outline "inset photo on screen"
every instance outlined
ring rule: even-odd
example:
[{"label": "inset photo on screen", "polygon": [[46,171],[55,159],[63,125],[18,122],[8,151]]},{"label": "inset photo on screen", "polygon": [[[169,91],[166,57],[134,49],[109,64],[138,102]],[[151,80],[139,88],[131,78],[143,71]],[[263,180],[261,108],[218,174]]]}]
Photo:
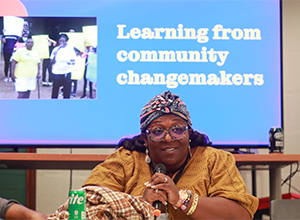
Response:
[{"label": "inset photo on screen", "polygon": [[45,100],[49,99],[75,99],[80,100],[93,99],[97,99],[97,56],[98,36],[97,21],[96,17],[26,17],[4,16],[0,18],[0,36],[1,40],[0,47],[1,54],[0,65],[0,99],[41,99]]}]

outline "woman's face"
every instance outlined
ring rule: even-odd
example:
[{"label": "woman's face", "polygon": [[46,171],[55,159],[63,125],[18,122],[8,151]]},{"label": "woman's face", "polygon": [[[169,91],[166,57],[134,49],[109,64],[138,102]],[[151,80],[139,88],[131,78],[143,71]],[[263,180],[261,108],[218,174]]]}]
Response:
[{"label": "woman's face", "polygon": [[31,50],[34,44],[32,39],[30,37],[26,42],[26,48],[29,50]]},{"label": "woman's face", "polygon": [[67,45],[67,41],[65,37],[61,37],[60,36],[59,41],[60,46],[65,47]]},{"label": "woman's face", "polygon": [[[168,132],[164,139],[159,142],[155,142],[151,140],[149,134],[143,134],[143,138],[149,151],[149,155],[152,161],[154,166],[160,163],[164,164],[166,166],[179,166],[179,167],[183,164],[186,159],[188,154],[189,138],[189,129],[184,132],[184,138],[177,140],[172,139],[172,138]],[[152,121],[150,125],[148,126],[147,130],[152,130],[156,128],[162,128],[167,130],[177,125],[182,126],[187,126],[187,122],[180,117],[173,114],[166,114]]]}]

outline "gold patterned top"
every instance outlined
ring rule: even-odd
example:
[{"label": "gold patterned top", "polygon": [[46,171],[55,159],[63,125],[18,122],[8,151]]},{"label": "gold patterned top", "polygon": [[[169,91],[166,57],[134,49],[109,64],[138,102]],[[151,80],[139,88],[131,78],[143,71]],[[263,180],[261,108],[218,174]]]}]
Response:
[{"label": "gold patterned top", "polygon": [[[235,164],[235,158],[231,153],[210,147],[204,147],[198,146],[191,159],[187,164],[179,180],[176,185],[179,189],[186,190],[190,190],[200,196],[207,197],[223,197],[235,201],[244,207],[250,214],[252,218],[258,207],[258,199],[247,192],[245,184]],[[143,195],[145,188],[144,183],[150,180],[153,173],[150,167],[145,161],[145,153],[134,151],[130,151],[122,147],[107,157],[106,161],[96,166],[85,182],[83,186],[94,185],[106,187],[113,190],[127,193],[134,196],[139,196]],[[175,210],[172,205],[168,205],[169,219],[192,219],[179,209]],[[176,172],[173,177],[175,177]]]}]

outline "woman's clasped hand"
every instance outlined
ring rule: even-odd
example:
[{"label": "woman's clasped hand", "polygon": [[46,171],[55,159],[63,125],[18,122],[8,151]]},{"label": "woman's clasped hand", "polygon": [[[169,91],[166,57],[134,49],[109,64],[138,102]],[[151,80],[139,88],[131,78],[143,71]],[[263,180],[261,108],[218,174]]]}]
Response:
[{"label": "woman's clasped hand", "polygon": [[148,182],[145,183],[146,188],[144,193],[143,198],[150,203],[154,203],[153,202],[158,200],[162,202],[162,204],[166,204],[165,205],[169,202],[170,204],[174,204],[178,201],[179,197],[179,193],[178,195],[179,190],[171,178],[161,173],[155,173]]}]

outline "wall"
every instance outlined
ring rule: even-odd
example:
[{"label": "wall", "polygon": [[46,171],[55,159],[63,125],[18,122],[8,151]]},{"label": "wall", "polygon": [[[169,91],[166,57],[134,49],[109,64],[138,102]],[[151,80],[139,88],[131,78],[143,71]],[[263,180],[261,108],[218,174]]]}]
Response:
[{"label": "wall", "polygon": [[[36,182],[37,186],[36,191],[36,210],[40,211],[46,214],[54,213],[56,209],[68,199],[68,194],[71,189],[79,189],[91,172],[91,170],[72,170],[74,171],[66,170],[37,170],[37,178]],[[77,153],[86,154],[108,154],[114,151],[114,149],[38,149],[38,153],[59,153],[66,154],[71,152],[75,154]],[[73,177],[71,181],[70,175]]]},{"label": "wall", "polygon": [[[300,0],[282,0],[282,48],[283,82],[283,102],[285,146],[284,153],[289,154],[300,154],[300,149],[299,145],[300,141],[300,127],[297,125],[300,120],[300,88],[299,84],[300,80],[300,76],[299,72],[300,68],[300,64],[299,60],[300,54],[300,42],[299,44],[300,28],[299,24],[300,16]],[[269,175],[268,171],[257,171],[257,197],[269,197]],[[292,179],[292,183],[291,192],[300,194],[300,175],[298,172]],[[247,185],[247,189],[251,192],[251,177],[250,172],[241,171],[243,177]],[[282,181],[290,174],[290,166],[282,168]],[[282,193],[287,193],[289,189],[288,184],[285,184],[282,188]],[[263,153],[267,154],[269,150],[259,150],[259,153],[263,154]],[[298,167],[294,164],[292,167],[293,171]]]},{"label": "wall", "polygon": [[[300,19],[300,1],[296,0],[282,0],[282,19],[283,71],[283,93],[284,115],[285,153],[289,154],[294,153],[300,154],[300,126],[297,125],[300,121],[300,72],[300,43],[298,42],[300,34],[300,27],[299,23]],[[47,214],[54,212],[59,206],[67,200],[70,184],[70,171],[45,171],[41,170],[37,172],[37,210]],[[257,197],[269,197],[269,180],[268,171],[257,171]],[[73,171],[72,185],[71,188],[75,189],[80,187],[91,171]],[[298,172],[292,180],[292,192],[300,194],[300,175]],[[241,171],[243,177],[246,183],[248,191],[252,193],[251,184],[251,176],[249,171]],[[73,153],[111,153],[111,149],[107,151],[99,149],[89,150],[85,150],[73,149]],[[52,153],[69,153],[71,149],[57,150],[38,149],[39,153],[45,152]],[[285,167],[282,171],[282,178],[284,179],[289,175],[290,167]],[[282,189],[282,193],[287,193],[289,188],[285,185]],[[262,150],[258,153],[268,153],[268,150]],[[296,169],[295,164],[292,169]]]},{"label": "wall", "polygon": [[[295,153],[300,154],[300,149],[299,145],[300,141],[300,128],[298,123],[300,122],[300,88],[299,84],[300,80],[300,73],[299,75],[300,65],[299,59],[300,57],[300,41],[299,43],[300,29],[299,23],[300,17],[300,1],[296,0],[284,0],[282,5],[283,11],[283,24],[282,22],[283,29],[282,40],[283,50],[283,91],[284,115],[285,149],[285,153]],[[299,173],[292,179],[292,184],[295,188],[293,192],[300,194],[300,175]],[[282,177],[286,177],[289,172],[289,167],[286,167],[283,171]],[[294,166],[295,171],[296,166]]]}]

